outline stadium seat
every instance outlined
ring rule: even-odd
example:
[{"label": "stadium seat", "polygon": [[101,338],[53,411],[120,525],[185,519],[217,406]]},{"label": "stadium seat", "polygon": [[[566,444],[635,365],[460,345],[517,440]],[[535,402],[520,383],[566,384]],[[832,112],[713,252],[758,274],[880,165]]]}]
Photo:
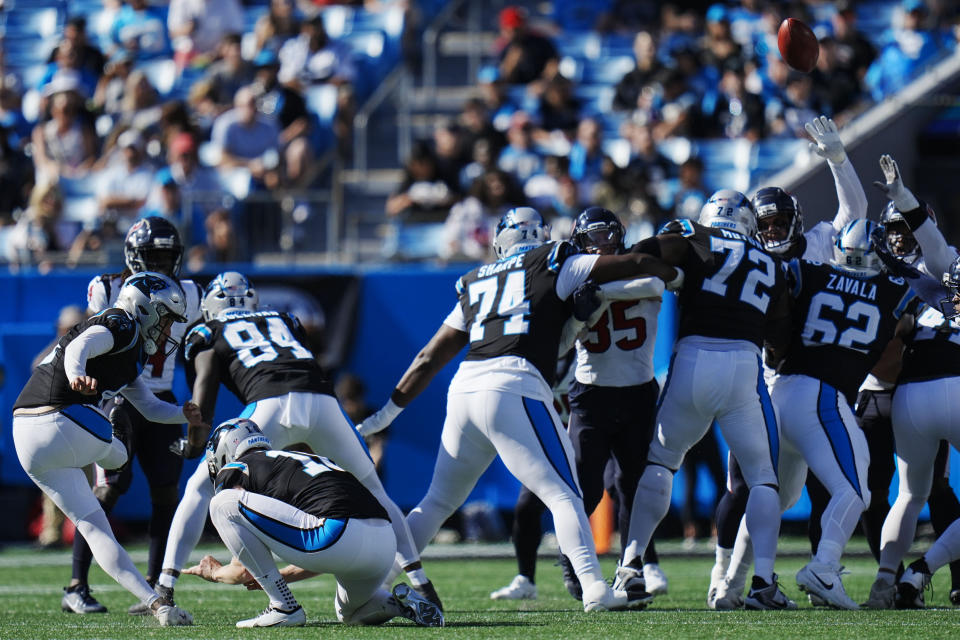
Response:
[{"label": "stadium seat", "polygon": [[161,95],[166,96],[172,91],[177,79],[177,72],[176,63],[171,59],[160,59],[158,60],[152,60],[139,63],[136,68],[144,72],[151,83]]},{"label": "stadium seat", "polygon": [[33,39],[38,37],[45,38],[57,35],[61,27],[61,22],[59,10],[53,7],[38,9],[19,8],[15,11],[5,11],[3,26],[5,40],[20,38]]},{"label": "stadium seat", "polygon": [[587,64],[583,71],[583,82],[590,84],[615,85],[629,72],[635,67],[635,59],[631,56],[605,56]]},{"label": "stadium seat", "polygon": [[613,5],[613,0],[565,0],[551,3],[553,11],[552,18],[565,32],[589,31],[595,26],[598,14],[609,10]]},{"label": "stadium seat", "polygon": [[749,190],[751,178],[750,172],[746,169],[732,169],[711,167],[705,163],[705,168],[703,176],[703,181],[708,191],[715,191],[721,189],[734,189],[738,191],[745,192]]},{"label": "stadium seat", "polygon": [[749,169],[752,149],[751,143],[745,139],[736,139],[732,140],[722,139],[703,139],[695,141],[695,155],[701,158],[705,166],[717,169]]}]

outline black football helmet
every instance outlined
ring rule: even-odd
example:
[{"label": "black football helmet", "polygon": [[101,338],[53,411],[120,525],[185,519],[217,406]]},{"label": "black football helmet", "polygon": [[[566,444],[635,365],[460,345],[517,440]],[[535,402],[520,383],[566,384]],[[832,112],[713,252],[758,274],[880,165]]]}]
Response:
[{"label": "black football helmet", "polygon": [[177,278],[180,270],[184,248],[177,229],[170,221],[158,216],[150,216],[138,220],[129,230],[124,241],[124,255],[127,268],[133,273],[149,271],[162,273],[173,278]]},{"label": "black football helmet", "polygon": [[[921,249],[902,213],[891,200],[887,204],[881,214],[880,222],[883,227],[885,243],[889,251],[897,258],[909,264],[915,263],[922,255]],[[925,205],[929,217],[937,224],[936,216],[933,210],[929,205]]]},{"label": "black football helmet", "polygon": [[960,280],[960,256],[951,263],[947,271],[943,274],[942,281],[943,285],[948,289],[949,296],[943,299],[940,304],[943,315],[948,319],[952,319],[960,316]]},{"label": "black football helmet", "polygon": [[804,232],[802,210],[796,198],[778,187],[765,187],[758,191],[751,202],[756,213],[757,227],[757,238],[770,253],[784,254],[792,248]]},{"label": "black football helmet", "polygon": [[600,254],[615,254],[624,250],[625,229],[616,214],[604,208],[598,207],[589,207],[578,215],[571,236],[572,243],[583,253]]}]

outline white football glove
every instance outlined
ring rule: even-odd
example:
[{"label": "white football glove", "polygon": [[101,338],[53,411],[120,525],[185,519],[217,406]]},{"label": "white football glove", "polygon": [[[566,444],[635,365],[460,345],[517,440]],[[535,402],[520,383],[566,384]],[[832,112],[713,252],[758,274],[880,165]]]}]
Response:
[{"label": "white football glove", "polygon": [[835,164],[841,164],[846,160],[847,155],[836,125],[832,119],[825,116],[819,116],[804,125],[805,129],[814,141],[809,144],[810,150],[820,156],[827,159]]},{"label": "white football glove", "polygon": [[387,404],[382,408],[356,426],[357,432],[363,437],[377,433],[387,428],[404,409],[395,404],[392,400],[388,400]]},{"label": "white football glove", "polygon": [[900,212],[910,211],[919,207],[919,202],[912,192],[904,185],[896,162],[889,154],[885,154],[880,157],[879,163],[884,175],[886,182],[874,181],[873,184],[885,194],[895,205]]}]

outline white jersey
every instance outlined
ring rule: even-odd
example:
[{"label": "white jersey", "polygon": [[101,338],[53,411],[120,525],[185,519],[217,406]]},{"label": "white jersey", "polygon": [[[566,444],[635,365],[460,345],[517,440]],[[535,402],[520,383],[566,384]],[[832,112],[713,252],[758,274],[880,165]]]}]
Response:
[{"label": "white jersey", "polygon": [[609,387],[637,386],[648,382],[654,377],[653,360],[658,315],[661,307],[661,299],[657,297],[637,300],[620,300],[612,302],[599,321],[590,328],[588,333],[576,342],[577,358],[575,376],[578,382],[584,384]]},{"label": "white jersey", "polygon": [[[87,295],[88,305],[88,314],[94,314],[114,306],[123,283],[122,274],[104,274],[95,277],[89,282]],[[176,357],[172,356],[165,356],[162,349],[148,358],[141,376],[152,392],[157,393],[172,390]],[[199,285],[191,280],[183,279],[178,281],[186,294],[186,323],[175,323],[170,326],[170,337],[181,344],[187,328],[201,318],[200,303],[202,291]]]}]

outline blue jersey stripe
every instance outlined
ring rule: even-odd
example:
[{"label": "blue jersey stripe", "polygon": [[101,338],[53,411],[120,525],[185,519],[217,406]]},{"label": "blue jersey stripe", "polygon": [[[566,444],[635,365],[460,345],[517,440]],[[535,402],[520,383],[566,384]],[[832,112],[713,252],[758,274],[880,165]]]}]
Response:
[{"label": "blue jersey stripe", "polygon": [[858,496],[862,497],[859,479],[851,441],[845,425],[839,412],[838,393],[835,388],[821,381],[818,399],[818,417],[827,436],[836,459],[844,475],[852,485]]},{"label": "blue jersey stripe", "polygon": [[323,519],[319,526],[308,529],[302,529],[274,519],[253,510],[241,503],[238,507],[240,513],[255,527],[266,535],[291,548],[307,553],[322,551],[334,545],[344,533],[348,520]]},{"label": "blue jersey stripe", "polygon": [[[363,449],[367,457],[372,461],[372,457],[365,441],[362,436],[358,433],[354,424],[337,400],[338,407],[347,423],[350,425],[351,430]],[[336,464],[336,461],[332,461]]]},{"label": "blue jersey stripe", "polygon": [[248,419],[254,412],[256,408],[257,402],[254,402],[247,405],[246,406],[238,417]]},{"label": "blue jersey stripe", "polygon": [[558,474],[577,496],[583,498],[558,432],[552,417],[543,402],[522,397],[525,410],[543,451],[551,465]]},{"label": "blue jersey stripe", "polygon": [[762,362],[759,357],[757,359],[759,372],[758,373],[757,391],[759,396],[763,414],[774,472],[778,478],[779,444],[779,434],[776,416],[764,379]]},{"label": "blue jersey stripe", "polygon": [[67,417],[72,421],[95,437],[103,441],[108,442],[112,441],[112,428],[109,420],[96,410],[85,405],[78,404],[76,405],[70,405],[62,409],[61,413]]}]

